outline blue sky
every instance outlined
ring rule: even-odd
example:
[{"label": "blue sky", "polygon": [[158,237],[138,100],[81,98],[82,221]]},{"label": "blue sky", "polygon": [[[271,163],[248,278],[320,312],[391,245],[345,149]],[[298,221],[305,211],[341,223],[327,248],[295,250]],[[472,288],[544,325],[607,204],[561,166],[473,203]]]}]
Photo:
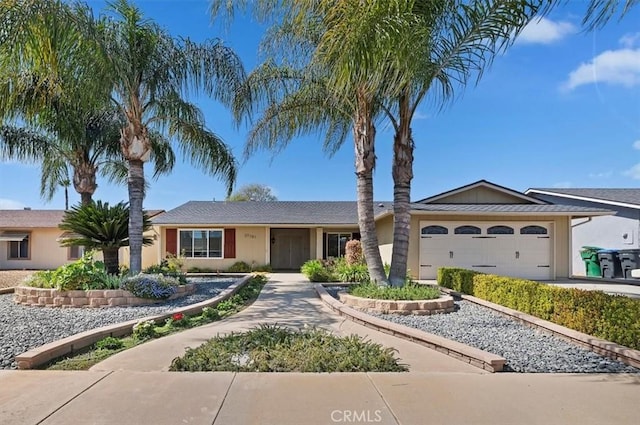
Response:
[{"label": "blue sky", "polygon": [[[498,57],[477,86],[471,85],[459,92],[455,102],[439,112],[426,101],[420,108],[412,126],[416,144],[412,198],[419,199],[482,179],[523,191],[530,187],[638,187],[640,174],[640,6],[621,21],[612,21],[602,30],[586,33],[579,27],[587,2],[575,0],[556,10],[547,18],[530,25],[506,54]],[[275,156],[268,152],[259,152],[242,164],[236,186],[257,182],[270,186],[280,200],[356,200],[352,143],[351,139],[331,158],[321,151],[322,136],[294,140],[287,149]],[[211,23],[207,13],[208,1],[157,0],[136,2],[145,13],[176,36],[187,36],[197,40],[219,37],[236,50],[249,71],[258,63],[258,44],[264,29],[248,18],[237,19],[229,29]],[[225,188],[217,179],[193,169],[188,163],[179,163],[171,175],[151,182],[145,202],[147,209],[171,209],[189,200],[224,200]],[[49,204],[39,198],[39,167],[0,161],[0,209],[25,207],[55,209],[65,208],[62,190]],[[228,111],[208,99],[196,99],[205,114],[207,126],[221,136],[241,158],[247,128],[235,128]],[[382,122],[378,127],[376,146],[378,160],[374,183],[375,199],[392,200],[391,153],[392,131]],[[113,186],[100,179],[94,198],[114,202],[128,199],[126,188]],[[101,1],[91,1],[90,5],[99,11],[105,4]],[[71,203],[79,202],[79,195],[70,190]]]}]

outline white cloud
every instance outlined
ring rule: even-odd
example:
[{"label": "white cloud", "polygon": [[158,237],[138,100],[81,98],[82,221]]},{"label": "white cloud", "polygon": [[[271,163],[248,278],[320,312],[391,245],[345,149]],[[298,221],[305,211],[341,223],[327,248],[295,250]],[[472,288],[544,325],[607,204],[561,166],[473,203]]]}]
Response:
[{"label": "white cloud", "polygon": [[603,172],[589,173],[589,175],[587,175],[591,178],[598,179],[604,179],[609,178],[613,175],[613,171],[607,171]]},{"label": "white cloud", "polygon": [[568,181],[561,181],[563,182],[558,182],[552,185],[553,188],[569,188],[573,187],[573,186],[572,182]]},{"label": "white cloud", "polygon": [[9,199],[0,198],[0,209],[10,210],[15,209],[22,209],[26,207],[27,206],[21,203],[21,202]]},{"label": "white cloud", "polygon": [[623,175],[630,177],[634,179],[640,180],[640,162],[629,169],[623,172]]},{"label": "white cloud", "polygon": [[418,120],[424,120],[430,118],[430,116],[429,114],[421,113],[420,111],[416,110],[413,116],[413,119]]},{"label": "white cloud", "polygon": [[518,36],[517,41],[519,43],[534,44],[550,44],[559,41],[567,36],[576,32],[577,28],[569,22],[565,21],[555,21],[545,18],[540,18],[542,19],[532,21],[526,26]]},{"label": "white cloud", "polygon": [[636,85],[640,85],[640,48],[636,49],[625,48],[618,50],[609,50],[600,54],[587,63],[583,63],[576,69],[569,74],[568,80],[564,83],[563,88],[567,90],[571,90],[582,85],[594,83],[607,83],[617,85],[621,85],[628,88]]},{"label": "white cloud", "polygon": [[633,144],[634,145],[632,145],[634,149],[639,150],[640,150],[640,140],[636,140]]},{"label": "white cloud", "polygon": [[633,33],[626,34],[622,37],[620,38],[619,42],[623,47],[627,48],[631,48],[640,44],[640,32],[636,32],[638,33]]}]

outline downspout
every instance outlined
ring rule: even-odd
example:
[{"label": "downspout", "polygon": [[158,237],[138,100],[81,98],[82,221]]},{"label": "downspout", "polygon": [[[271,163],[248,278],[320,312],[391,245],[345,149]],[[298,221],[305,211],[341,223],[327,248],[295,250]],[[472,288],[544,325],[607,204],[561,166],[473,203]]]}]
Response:
[{"label": "downspout", "polygon": [[585,219],[587,220],[576,224],[572,224],[571,226],[572,228],[585,224],[586,224],[593,220],[591,219],[594,217],[589,217]]},{"label": "downspout", "polygon": [[[586,220],[575,224],[571,224],[571,229],[569,253],[569,257],[568,257],[570,269],[569,277],[571,278],[574,276],[573,269],[573,253],[572,255],[573,247],[573,230],[574,228],[588,223],[592,221],[593,217],[587,217]],[[570,218],[571,222],[574,218]]]}]

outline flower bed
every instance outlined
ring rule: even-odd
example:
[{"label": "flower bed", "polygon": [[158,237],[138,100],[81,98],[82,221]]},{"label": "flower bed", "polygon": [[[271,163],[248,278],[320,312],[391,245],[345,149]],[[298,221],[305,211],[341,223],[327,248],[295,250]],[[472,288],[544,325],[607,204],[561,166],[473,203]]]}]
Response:
[{"label": "flower bed", "polygon": [[[17,304],[31,306],[73,308],[84,307],[95,308],[100,307],[133,306],[155,303],[162,300],[136,297],[131,292],[124,290],[79,290],[63,291],[55,289],[46,289],[23,286],[15,287],[14,300]],[[185,296],[194,293],[196,289],[196,284],[178,285],[176,293],[167,298],[169,300]]]},{"label": "flower bed", "polygon": [[455,311],[454,298],[448,295],[443,295],[438,298],[430,300],[385,300],[357,297],[341,291],[338,295],[341,302],[349,306],[365,312],[374,312],[384,314],[397,314],[406,315],[410,314],[419,315],[426,315],[448,313]]}]

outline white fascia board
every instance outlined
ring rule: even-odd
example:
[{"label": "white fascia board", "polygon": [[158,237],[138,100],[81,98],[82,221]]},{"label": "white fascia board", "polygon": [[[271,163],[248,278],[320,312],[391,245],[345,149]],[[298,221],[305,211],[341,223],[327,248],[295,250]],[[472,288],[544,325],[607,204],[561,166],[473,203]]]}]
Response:
[{"label": "white fascia board", "polygon": [[610,205],[619,206],[634,209],[640,209],[640,205],[614,201],[600,199],[596,198],[574,195],[559,193],[555,192],[543,191],[533,189],[529,189],[526,193],[530,192],[540,194],[565,198],[585,201],[589,202],[600,203]]}]

